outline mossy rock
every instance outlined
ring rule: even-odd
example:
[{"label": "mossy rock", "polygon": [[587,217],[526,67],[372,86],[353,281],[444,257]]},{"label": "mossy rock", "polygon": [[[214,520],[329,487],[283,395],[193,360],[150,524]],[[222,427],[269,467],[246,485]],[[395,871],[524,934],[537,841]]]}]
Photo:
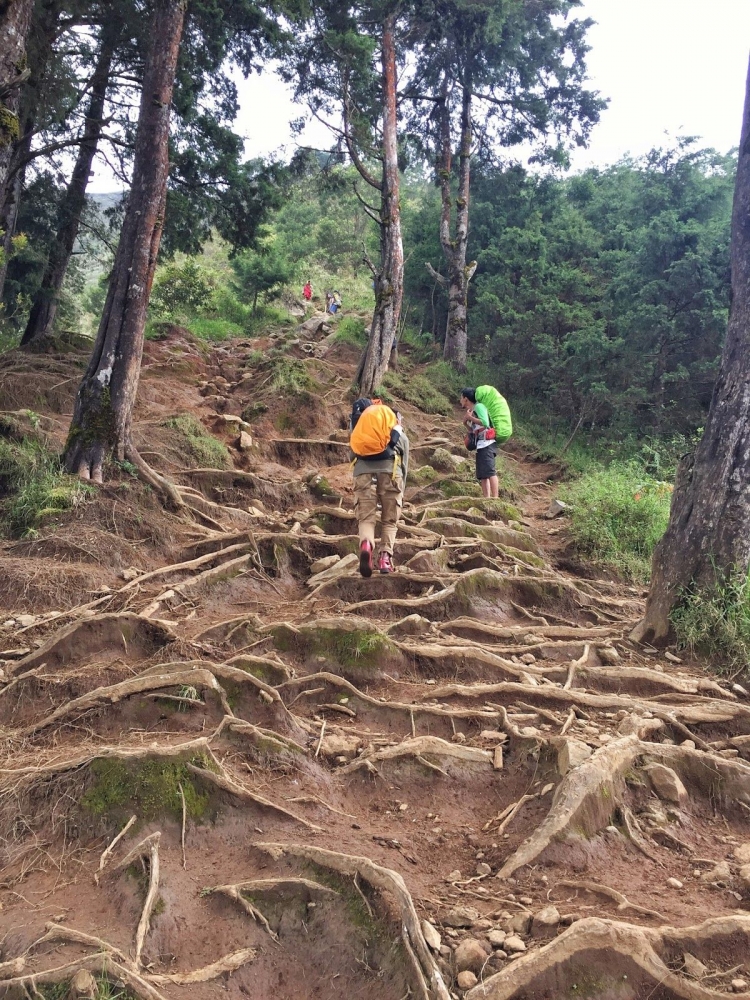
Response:
[{"label": "mossy rock", "polygon": [[410,468],[408,480],[410,485],[422,486],[430,483],[438,478],[438,474],[432,466],[428,465],[424,465],[418,468]]},{"label": "mossy rock", "polygon": [[313,496],[320,500],[327,501],[340,501],[342,498],[341,494],[336,491],[322,474],[317,473],[308,477],[306,481],[308,488]]},{"label": "mossy rock", "polygon": [[477,508],[490,518],[521,522],[523,515],[517,507],[505,500],[497,498],[474,497],[469,493],[467,496],[460,495],[451,506],[453,509],[466,510]]},{"label": "mossy rock", "polygon": [[467,498],[469,499],[481,497],[481,486],[476,482],[459,481],[448,479],[439,483],[437,488],[446,499],[459,498]]}]

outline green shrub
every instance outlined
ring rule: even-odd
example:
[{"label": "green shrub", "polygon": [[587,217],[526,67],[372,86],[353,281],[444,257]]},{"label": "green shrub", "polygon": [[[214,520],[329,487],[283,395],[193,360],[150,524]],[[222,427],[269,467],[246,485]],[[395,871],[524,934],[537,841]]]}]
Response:
[{"label": "green shrub", "polygon": [[170,262],[160,269],[155,280],[151,300],[151,309],[161,316],[173,316],[181,311],[192,312],[207,304],[216,286],[216,278],[205,269],[196,258],[187,258],[183,263]]},{"label": "green shrub", "polygon": [[4,498],[0,503],[0,516],[6,533],[13,537],[27,536],[34,533],[45,519],[74,507],[93,492],[93,487],[84,483],[76,477],[65,474],[60,467],[59,459],[48,452],[38,443],[25,438],[16,441],[0,438],[0,497]]},{"label": "green shrub", "polygon": [[647,580],[650,569],[650,558],[668,523],[672,487],[645,474],[638,465],[614,463],[608,467],[595,468],[562,489],[561,498],[571,506],[570,516],[571,530],[575,544],[581,554],[637,580]]},{"label": "green shrub", "polygon": [[720,669],[735,672],[738,667],[746,667],[750,661],[750,576],[735,575],[704,588],[690,588],[684,593],[681,601],[670,616],[680,646],[705,655],[715,660]]},{"label": "green shrub", "polygon": [[225,446],[215,438],[206,432],[205,428],[196,418],[189,414],[180,414],[165,421],[165,426],[178,431],[184,439],[191,454],[200,465],[212,468],[226,469],[232,466],[231,458]]}]

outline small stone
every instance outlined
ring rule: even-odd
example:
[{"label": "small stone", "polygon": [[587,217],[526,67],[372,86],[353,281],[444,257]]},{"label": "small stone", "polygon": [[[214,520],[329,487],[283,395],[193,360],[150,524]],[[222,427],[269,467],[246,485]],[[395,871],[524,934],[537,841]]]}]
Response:
[{"label": "small stone", "polygon": [[606,665],[615,665],[620,662],[620,654],[613,646],[602,646],[597,649],[597,653],[601,661]]},{"label": "small stone", "polygon": [[670,887],[676,889],[683,889],[683,883],[675,877],[671,877],[667,879],[666,884]]},{"label": "small stone", "polygon": [[708,972],[707,967],[690,953],[684,953],[683,958],[684,969],[685,973],[695,979],[699,979]]},{"label": "small stone", "polygon": [[494,948],[499,948],[503,947],[507,935],[506,932],[498,928],[490,930],[487,936],[490,943]]},{"label": "small stone", "polygon": [[324,557],[323,557],[312,563],[310,567],[311,574],[315,575],[324,571],[325,570],[330,568],[340,561],[341,557],[336,554]]},{"label": "small stone", "polygon": [[531,653],[524,653],[520,658],[521,662],[525,664],[530,665],[536,662],[536,657]]},{"label": "small stone", "polygon": [[570,739],[566,739],[558,751],[557,756],[557,764],[559,773],[563,776],[568,773],[571,769],[578,766],[591,755],[592,751],[586,744],[579,740]]},{"label": "small stone", "polygon": [[674,770],[662,764],[652,764],[645,768],[656,794],[661,798],[677,804],[682,803],[687,797],[687,790]]},{"label": "small stone", "polygon": [[679,664],[683,662],[681,658],[673,654],[669,651],[665,651],[664,655],[665,659],[672,663]]},{"label": "small stone", "polygon": [[748,989],[748,983],[744,979],[739,978],[731,980],[731,984],[732,990],[737,993],[744,992]]},{"label": "small stone", "polygon": [[[470,927],[474,922],[480,918],[480,914],[475,908],[468,906],[457,906],[448,911],[442,921],[444,925],[455,928]],[[461,872],[451,873],[460,879]],[[453,881],[457,879],[450,877],[448,880]]]},{"label": "small stone", "polygon": [[516,912],[505,925],[509,934],[528,934],[531,924],[532,915],[525,912]]},{"label": "small stone", "polygon": [[487,958],[487,952],[480,941],[478,939],[469,937],[459,942],[454,952],[453,956],[455,967],[458,973],[468,970],[476,973],[480,972]]},{"label": "small stone", "polygon": [[404,812],[408,810],[408,803],[400,803],[398,807],[399,812]]},{"label": "small stone", "polygon": [[[461,870],[455,869],[446,876],[445,881],[449,882],[453,882],[457,881],[461,879],[462,875]],[[469,927],[469,924],[464,925]],[[454,926],[460,926],[459,924]]]},{"label": "small stone", "polygon": [[526,945],[520,937],[516,935],[510,935],[506,937],[504,944],[504,950],[509,953],[520,953],[526,951]]},{"label": "small stone", "polygon": [[518,901],[522,904],[526,906],[531,906],[534,901],[532,897],[528,896],[520,896]]},{"label": "small stone", "polygon": [[507,737],[505,733],[500,732],[496,730],[482,730],[479,735],[480,739],[497,743],[503,743],[507,741]]},{"label": "small stone", "polygon": [[503,746],[500,744],[495,746],[493,752],[493,770],[502,770],[504,762],[503,759]]},{"label": "small stone", "polygon": [[120,571],[119,577],[127,582],[131,581],[135,579],[141,575],[141,571],[135,567],[132,566],[127,568]]},{"label": "small stone", "polygon": [[460,972],[457,978],[457,984],[460,989],[467,990],[476,985],[478,981],[477,976],[472,972],[468,970]]},{"label": "small stone", "polygon": [[745,842],[734,849],[733,854],[736,860],[743,864],[750,864],[750,842]]},{"label": "small stone", "polygon": [[745,890],[750,892],[750,864],[745,864],[740,867],[739,872],[739,876]]},{"label": "small stone", "polygon": [[549,936],[554,933],[560,921],[560,914],[555,905],[549,905],[533,915],[531,929],[532,936],[537,937]]},{"label": "small stone", "polygon": [[749,697],[747,689],[738,683],[734,683],[731,687],[731,691],[736,694],[743,697]]},{"label": "small stone", "polygon": [[16,620],[19,625],[23,627],[28,627],[36,623],[38,616],[25,614],[21,614],[16,616]]},{"label": "small stone", "polygon": [[544,516],[548,519],[553,519],[559,516],[569,509],[569,505],[558,499],[553,499],[550,504]]},{"label": "small stone", "polygon": [[685,739],[680,745],[681,747],[691,749],[695,749],[696,745],[695,741],[689,739]]},{"label": "small stone", "polygon": [[428,946],[435,952],[441,952],[441,935],[433,924],[424,919],[420,922],[423,935]]},{"label": "small stone", "polygon": [[491,874],[491,866],[485,862],[481,862],[481,863],[477,865],[476,871],[478,876],[487,876]]},{"label": "small stone", "polygon": [[486,931],[490,930],[493,926],[493,922],[491,920],[484,918],[472,923],[472,930],[477,931]]},{"label": "small stone", "polygon": [[728,882],[731,878],[731,871],[726,861],[722,861],[717,863],[715,867],[701,876],[701,881],[706,883],[723,882]]},{"label": "small stone", "polygon": [[543,787],[539,797],[544,797],[552,791],[555,787],[554,783],[550,782]]}]

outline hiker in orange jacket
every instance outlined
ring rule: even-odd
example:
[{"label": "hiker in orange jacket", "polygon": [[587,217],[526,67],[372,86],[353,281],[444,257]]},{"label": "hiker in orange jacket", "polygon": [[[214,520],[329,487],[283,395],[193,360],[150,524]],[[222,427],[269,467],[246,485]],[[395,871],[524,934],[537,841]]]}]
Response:
[{"label": "hiker in orange jacket", "polygon": [[401,424],[401,416],[378,400],[362,398],[356,401],[352,410],[350,444],[353,460],[355,505],[360,543],[360,572],[363,577],[372,576],[378,502],[381,508],[380,543],[377,568],[382,575],[394,572],[393,555],[398,523],[401,513],[409,459],[409,442]]}]

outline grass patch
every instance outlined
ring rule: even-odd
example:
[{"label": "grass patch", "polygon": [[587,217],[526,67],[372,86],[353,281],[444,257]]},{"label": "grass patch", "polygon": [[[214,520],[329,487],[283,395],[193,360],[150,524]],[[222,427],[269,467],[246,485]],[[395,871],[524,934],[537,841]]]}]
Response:
[{"label": "grass patch", "polygon": [[240,338],[245,336],[245,329],[232,321],[224,319],[200,317],[196,317],[189,322],[188,327],[194,335],[204,340],[212,342],[219,342],[233,338]]},{"label": "grass patch", "polygon": [[319,392],[322,387],[310,373],[304,361],[285,357],[278,357],[272,362],[270,388],[276,392],[296,395]]},{"label": "grass patch", "polygon": [[683,595],[681,602],[672,612],[670,618],[674,627],[679,646],[704,655],[714,660],[720,672],[733,672],[750,663],[750,576],[734,575],[723,580],[717,579],[711,586],[702,588],[689,588]]},{"label": "grass patch", "polygon": [[352,316],[345,316],[338,324],[334,340],[338,343],[348,344],[357,348],[363,348],[368,338],[364,321],[360,318]]},{"label": "grass patch", "polygon": [[[180,784],[184,794],[187,815],[195,819],[202,819],[208,811],[210,797],[197,789],[194,775],[189,771],[186,761],[152,759],[133,765],[117,759],[102,759],[93,761],[89,768],[93,781],[81,799],[83,809],[96,816],[118,815],[125,809],[134,809],[141,820],[147,821],[166,814],[180,820],[182,816],[182,800],[179,789]],[[192,762],[205,767],[207,761],[197,758]]]},{"label": "grass patch", "polygon": [[672,491],[671,485],[649,477],[638,465],[614,463],[609,466],[591,470],[561,490],[561,498],[571,506],[570,521],[574,543],[581,554],[634,580],[646,581],[650,573],[650,560],[654,549],[667,527]]},{"label": "grass patch", "polygon": [[95,488],[62,471],[58,457],[52,455],[38,442],[23,437],[18,440],[0,439],[0,524],[10,537],[30,537],[45,520],[75,507],[94,492]]},{"label": "grass patch", "polygon": [[[399,398],[411,403],[423,412],[430,414],[450,415],[453,411],[453,407],[449,398],[434,385],[427,374],[423,374],[404,376],[394,372],[387,372],[383,378],[382,387],[389,390]],[[376,393],[380,398],[385,399],[382,389]]]},{"label": "grass patch", "polygon": [[[136,995],[124,986],[114,983],[108,979],[105,974],[94,975],[96,990],[93,1000],[137,1000]],[[69,996],[72,980],[63,980],[52,983],[38,983],[34,985],[34,992],[45,1000],[65,1000]]]},{"label": "grass patch", "polygon": [[165,426],[178,431],[184,439],[190,453],[201,466],[220,469],[227,469],[232,467],[231,458],[225,446],[206,431],[202,424],[190,414],[180,414],[164,422]]}]

